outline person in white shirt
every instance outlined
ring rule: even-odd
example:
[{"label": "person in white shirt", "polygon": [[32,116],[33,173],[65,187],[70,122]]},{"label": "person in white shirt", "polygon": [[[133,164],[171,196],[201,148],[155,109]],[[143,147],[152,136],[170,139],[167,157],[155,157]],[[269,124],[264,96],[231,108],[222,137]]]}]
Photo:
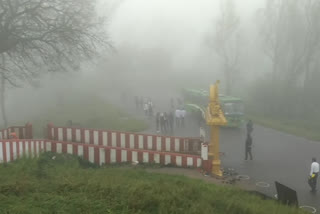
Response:
[{"label": "person in white shirt", "polygon": [[317,180],[319,172],[319,164],[316,160],[316,158],[312,158],[312,162],[311,167],[310,176],[308,182],[311,188],[311,191],[314,192],[316,191]]}]

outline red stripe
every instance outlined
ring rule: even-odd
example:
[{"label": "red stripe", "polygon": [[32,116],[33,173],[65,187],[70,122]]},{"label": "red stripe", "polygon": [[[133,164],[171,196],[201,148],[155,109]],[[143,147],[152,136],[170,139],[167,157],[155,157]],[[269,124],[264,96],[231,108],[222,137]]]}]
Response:
[{"label": "red stripe", "polygon": [[138,143],[139,140],[138,135],[134,134],[134,149],[138,149],[139,147],[139,141]]},{"label": "red stripe", "polygon": [[165,155],[162,153],[160,153],[160,163],[161,165],[165,165]]},{"label": "red stripe", "polygon": [[67,136],[67,128],[63,128],[62,130],[63,134],[63,141],[68,141]]},{"label": "red stripe", "polygon": [[138,155],[138,159],[139,163],[142,163],[143,161],[143,152],[139,151],[137,151]]},{"label": "red stripe", "polygon": [[152,136],[152,150],[157,150],[156,136]]},{"label": "red stripe", "polygon": [[76,129],[75,128],[71,128],[72,132],[72,142],[76,142]]},{"label": "red stripe", "polygon": [[161,151],[165,151],[166,145],[165,137],[161,137]]},{"label": "red stripe", "polygon": [[111,160],[110,154],[110,150],[111,149],[107,148],[105,150],[105,162],[106,164],[110,164],[110,158]]},{"label": "red stripe", "polygon": [[108,138],[107,142],[107,146],[111,146],[112,144],[112,132],[107,132],[107,140]]},{"label": "red stripe", "polygon": [[3,162],[6,163],[7,161],[6,147],[6,143],[4,142],[2,142],[2,145],[3,149],[2,147],[3,153]]},{"label": "red stripe", "polygon": [[182,156],[182,167],[187,167],[187,157],[186,156]]},{"label": "red stripe", "polygon": [[149,153],[149,158],[148,162],[150,163],[154,163],[154,153],[149,152],[151,153]]},{"label": "red stripe", "polygon": [[58,140],[58,128],[56,127],[54,127],[54,134],[53,138],[54,140]]},{"label": "red stripe", "polygon": [[171,137],[170,138],[170,151],[173,152],[175,151],[175,138]]},{"label": "red stripe", "polygon": [[196,157],[192,157],[193,161],[193,167],[196,168],[197,168],[197,158]]},{"label": "red stripe", "polygon": [[85,143],[85,133],[84,129],[80,129],[80,139],[81,137],[80,141],[81,143]]},{"label": "red stripe", "polygon": [[88,146],[87,145],[83,145],[83,155],[84,153],[83,157],[84,155],[84,160],[89,160],[89,155]]},{"label": "red stripe", "polygon": [[103,132],[102,131],[98,131],[98,143],[99,145],[103,145]]},{"label": "red stripe", "polygon": [[18,141],[16,144],[17,158],[20,158],[20,144]]},{"label": "red stripe", "polygon": [[10,161],[13,161],[14,160],[13,155],[14,157],[13,148],[13,142],[11,141],[9,142],[10,148]]},{"label": "red stripe", "polygon": [[121,143],[120,132],[117,132],[116,135],[116,145],[117,147],[121,147]]},{"label": "red stripe", "polygon": [[31,156],[31,148],[32,150],[31,146],[31,142],[29,140],[28,142],[28,149],[29,153],[28,151],[29,154],[27,155]]},{"label": "red stripe", "polygon": [[98,147],[94,147],[94,160],[95,164],[99,165],[100,155],[99,148]]},{"label": "red stripe", "polygon": [[78,155],[78,146],[75,144],[72,145],[73,149],[73,153],[74,155]]},{"label": "red stripe", "polygon": [[94,134],[93,130],[89,130],[89,144],[94,144]]},{"label": "red stripe", "polygon": [[51,151],[55,153],[57,152],[57,147],[56,142],[52,142],[51,145]]},{"label": "red stripe", "polygon": [[132,151],[131,150],[127,150],[127,162],[132,162]]},{"label": "red stripe", "polygon": [[130,136],[127,132],[125,135],[125,148],[130,148]]},{"label": "red stripe", "polygon": [[121,158],[122,153],[121,155],[121,150],[120,149],[116,149],[116,161],[117,163],[121,163],[122,157]]},{"label": "red stripe", "polygon": [[143,149],[147,150],[148,149],[147,136],[145,135],[143,135]]},{"label": "red stripe", "polygon": [[176,156],[174,155],[170,155],[171,159],[171,164],[176,165],[174,166],[178,165],[176,163]]},{"label": "red stripe", "polygon": [[62,144],[62,153],[66,154],[67,152],[67,145],[69,144],[63,143]]}]

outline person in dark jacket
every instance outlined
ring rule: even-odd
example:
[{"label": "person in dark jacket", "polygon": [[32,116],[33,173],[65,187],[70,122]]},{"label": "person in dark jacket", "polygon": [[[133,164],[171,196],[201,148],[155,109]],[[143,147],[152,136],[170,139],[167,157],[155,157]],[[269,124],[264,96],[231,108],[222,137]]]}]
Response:
[{"label": "person in dark jacket", "polygon": [[248,158],[248,154],[250,156],[250,160],[254,159],[252,157],[252,151],[251,153],[252,147],[252,139],[250,134],[248,132],[245,146],[245,160],[249,159]]},{"label": "person in dark jacket", "polygon": [[171,134],[173,134],[174,119],[174,115],[173,112],[170,112],[168,116],[168,122]]},{"label": "person in dark jacket", "polygon": [[160,127],[160,114],[161,113],[157,112],[156,117],[156,132],[159,133],[160,132],[159,127],[160,129],[159,125]]}]

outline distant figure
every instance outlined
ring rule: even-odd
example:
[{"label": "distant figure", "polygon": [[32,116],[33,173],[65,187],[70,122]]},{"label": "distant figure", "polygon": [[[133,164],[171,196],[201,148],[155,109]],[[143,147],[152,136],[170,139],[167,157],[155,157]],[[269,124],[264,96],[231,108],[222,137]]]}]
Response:
[{"label": "distant figure", "polygon": [[317,180],[319,172],[319,164],[316,160],[316,158],[312,158],[312,162],[311,167],[310,176],[308,180],[308,182],[311,188],[311,192],[315,192],[316,190]]},{"label": "distant figure", "polygon": [[164,113],[164,117],[165,131],[166,133],[169,129],[169,126],[168,115],[165,111]]},{"label": "distant figure", "polygon": [[146,116],[148,116],[149,106],[147,102],[145,103],[144,104],[144,108],[143,108]]},{"label": "distant figure", "polygon": [[156,132],[159,133],[160,132],[159,127],[160,129],[159,125],[160,127],[160,114],[161,113],[157,112],[156,117]]},{"label": "distant figure", "polygon": [[161,113],[160,116],[160,126],[161,132],[162,134],[166,133],[166,127],[165,122],[166,124],[164,113]]},{"label": "distant figure", "polygon": [[252,151],[252,139],[250,134],[248,132],[245,146],[245,159],[246,161],[248,157],[248,153],[250,157],[250,160],[254,159],[252,157],[251,149]]},{"label": "distant figure", "polygon": [[180,116],[181,112],[179,108],[177,108],[175,112],[175,115],[176,125],[178,129],[180,126]]},{"label": "distant figure", "polygon": [[152,103],[151,99],[149,99],[148,104],[148,113],[151,118],[153,115],[153,101]]},{"label": "distant figure", "polygon": [[185,121],[186,111],[183,107],[181,111],[180,109],[180,114],[181,126],[184,127],[185,127]]},{"label": "distant figure", "polygon": [[246,126],[247,126],[247,134],[251,134],[253,130],[253,125],[252,120],[249,120]]},{"label": "distant figure", "polygon": [[173,112],[170,112],[168,116],[168,122],[171,134],[173,134],[174,119],[174,115]]}]

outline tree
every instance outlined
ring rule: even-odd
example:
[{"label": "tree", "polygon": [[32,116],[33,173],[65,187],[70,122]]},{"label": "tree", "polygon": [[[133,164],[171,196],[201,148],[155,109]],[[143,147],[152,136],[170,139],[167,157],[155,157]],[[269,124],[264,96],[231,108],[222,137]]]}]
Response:
[{"label": "tree", "polygon": [[222,60],[222,65],[226,83],[226,93],[231,94],[233,82],[234,75],[237,70],[239,59],[239,31],[238,33],[239,27],[239,18],[236,13],[234,4],[232,0],[225,1],[221,1],[221,15],[218,19],[214,36],[213,45],[214,49],[217,54]]},{"label": "tree", "polygon": [[[9,84],[13,86],[19,86],[22,81],[31,81],[40,74],[46,71],[50,72],[55,71],[65,71],[78,68],[81,61],[90,59],[110,44],[101,26],[102,20],[97,17],[95,11],[95,0],[0,0],[0,61],[1,59],[0,69],[2,81],[2,90],[5,84]],[[1,102],[5,103],[4,96],[1,96]],[[6,115],[2,107],[3,116]],[[0,91],[4,94],[4,90]]]}]

